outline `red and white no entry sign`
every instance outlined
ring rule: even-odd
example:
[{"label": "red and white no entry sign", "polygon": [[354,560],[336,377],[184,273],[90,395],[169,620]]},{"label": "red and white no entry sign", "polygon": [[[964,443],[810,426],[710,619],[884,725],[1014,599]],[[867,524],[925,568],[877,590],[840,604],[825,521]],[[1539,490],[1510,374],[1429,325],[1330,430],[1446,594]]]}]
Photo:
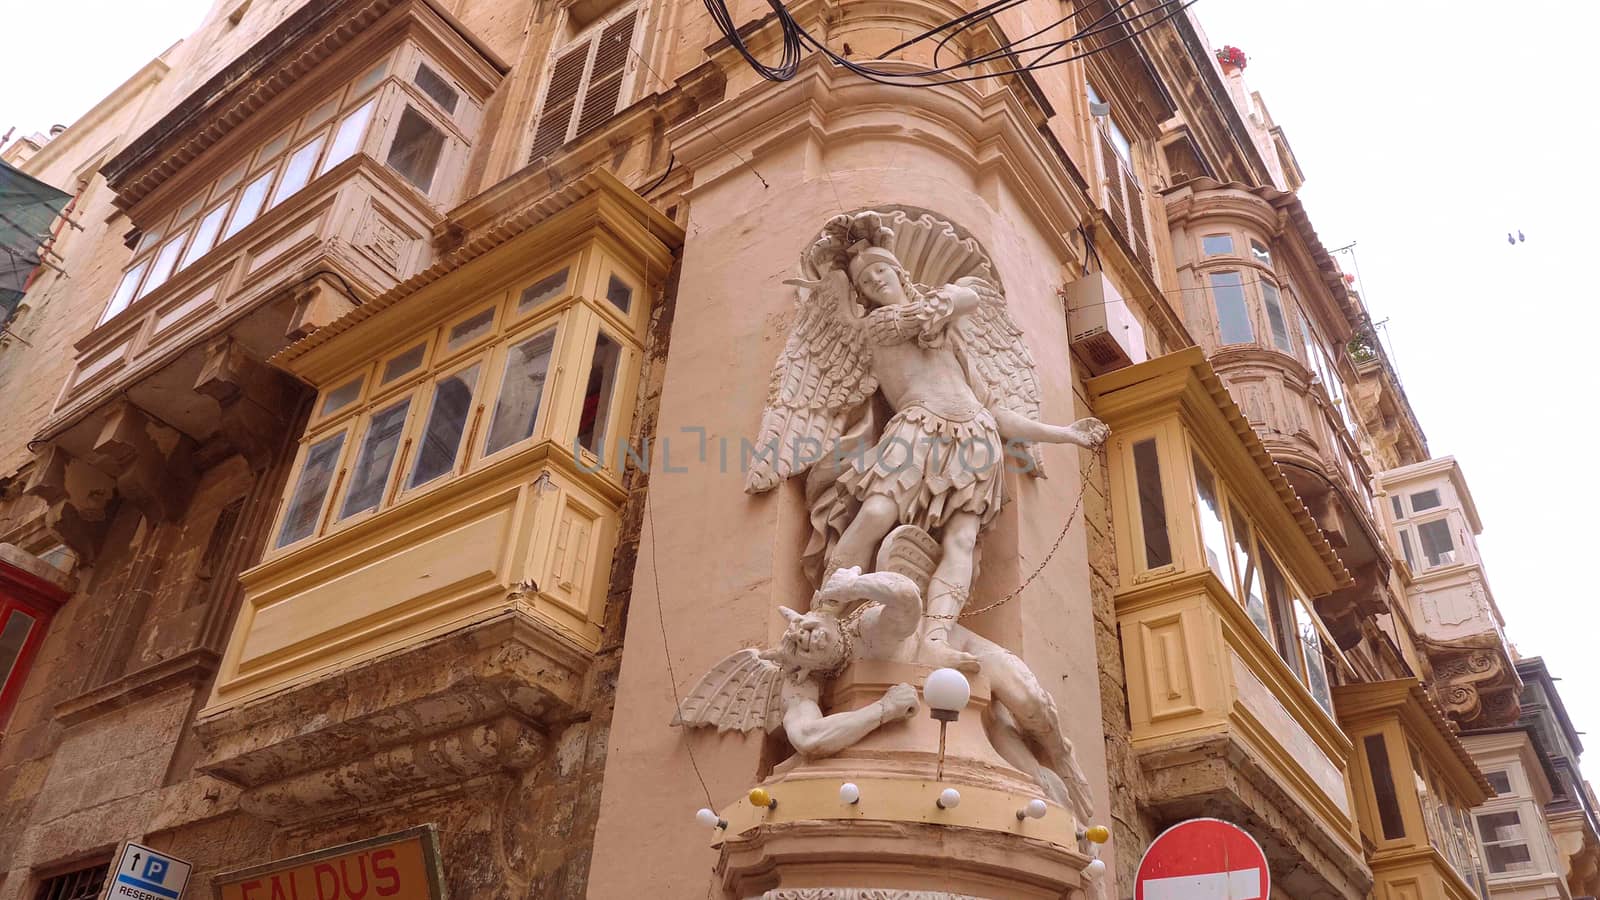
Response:
[{"label": "red and white no entry sign", "polygon": [[1267,860],[1258,843],[1238,826],[1216,819],[1203,818],[1185,821],[1166,830],[1147,849],[1138,869],[1135,886],[1135,900],[1267,900],[1270,887],[1270,875]]}]

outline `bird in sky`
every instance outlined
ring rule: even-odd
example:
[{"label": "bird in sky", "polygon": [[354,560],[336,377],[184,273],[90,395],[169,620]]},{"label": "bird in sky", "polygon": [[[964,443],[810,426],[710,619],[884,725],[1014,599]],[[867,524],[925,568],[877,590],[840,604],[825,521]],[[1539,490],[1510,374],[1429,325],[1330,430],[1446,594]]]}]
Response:
[{"label": "bird in sky", "polygon": [[1514,235],[1510,232],[1507,233],[1508,244],[1515,246],[1517,243],[1525,241],[1525,237],[1522,231],[1518,230]]}]

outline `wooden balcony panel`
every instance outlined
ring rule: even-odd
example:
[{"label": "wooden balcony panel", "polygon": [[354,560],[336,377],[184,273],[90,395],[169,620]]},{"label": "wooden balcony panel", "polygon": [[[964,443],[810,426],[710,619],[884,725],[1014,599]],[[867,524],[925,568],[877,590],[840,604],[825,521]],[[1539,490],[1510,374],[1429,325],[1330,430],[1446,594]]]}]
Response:
[{"label": "wooden balcony panel", "polygon": [[192,390],[202,367],[204,344],[224,334],[235,338],[249,356],[264,360],[288,343],[287,335],[297,304],[296,289],[321,272],[358,302],[384,292],[431,262],[428,235],[440,217],[424,196],[372,158],[359,155],[345,161],[211,250],[205,257],[76,342],[77,365],[39,437],[60,440],[71,452],[83,454],[96,426],[94,412],[114,397],[126,394],[135,405],[198,441],[208,439],[217,427],[215,404]]}]

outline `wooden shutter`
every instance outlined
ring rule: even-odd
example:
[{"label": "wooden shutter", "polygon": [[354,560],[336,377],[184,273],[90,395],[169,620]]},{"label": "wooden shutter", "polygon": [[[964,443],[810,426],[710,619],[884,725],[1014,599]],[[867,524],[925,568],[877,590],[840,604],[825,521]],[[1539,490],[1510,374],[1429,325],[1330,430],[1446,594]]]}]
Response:
[{"label": "wooden shutter", "polygon": [[1123,235],[1138,257],[1153,273],[1154,261],[1148,236],[1141,188],[1127,168],[1108,135],[1101,129],[1100,136],[1102,163],[1105,174],[1106,207],[1114,224]]},{"label": "wooden shutter", "polygon": [[528,161],[533,161],[564,145],[574,115],[592,42],[584,42],[561,55],[552,68],[543,107],[536,125],[533,142]]},{"label": "wooden shutter", "polygon": [[605,27],[600,37],[584,96],[575,137],[588,133],[610,119],[617,111],[624,76],[631,48],[637,15],[631,14]]}]

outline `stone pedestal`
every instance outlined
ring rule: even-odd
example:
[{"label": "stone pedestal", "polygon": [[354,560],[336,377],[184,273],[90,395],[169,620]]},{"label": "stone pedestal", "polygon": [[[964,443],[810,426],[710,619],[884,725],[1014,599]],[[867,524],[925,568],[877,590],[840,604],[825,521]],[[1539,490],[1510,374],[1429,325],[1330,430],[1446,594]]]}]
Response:
[{"label": "stone pedestal", "polygon": [[[972,698],[966,710],[947,727],[942,779],[937,777],[940,724],[923,707],[913,719],[884,726],[837,756],[812,761],[796,756],[778,766],[762,785],[777,805],[766,809],[741,799],[719,813],[729,824],[723,835],[717,876],[723,897],[740,900],[842,900],[853,897],[904,900],[975,897],[990,900],[1084,896],[1089,884],[1081,873],[1091,858],[1080,850],[1073,813],[1051,802],[1044,819],[1018,818],[1017,811],[1043,794],[1033,779],[1009,765],[991,746],[983,722],[991,700],[986,678],[972,677]],[[891,685],[902,682],[920,687],[931,667],[881,661],[858,661],[835,679],[823,704],[828,714],[875,703]],[[848,805],[839,798],[839,787],[847,781],[860,787],[860,801]],[[959,790],[961,800],[954,808],[941,808],[936,801],[946,788]]]}]

